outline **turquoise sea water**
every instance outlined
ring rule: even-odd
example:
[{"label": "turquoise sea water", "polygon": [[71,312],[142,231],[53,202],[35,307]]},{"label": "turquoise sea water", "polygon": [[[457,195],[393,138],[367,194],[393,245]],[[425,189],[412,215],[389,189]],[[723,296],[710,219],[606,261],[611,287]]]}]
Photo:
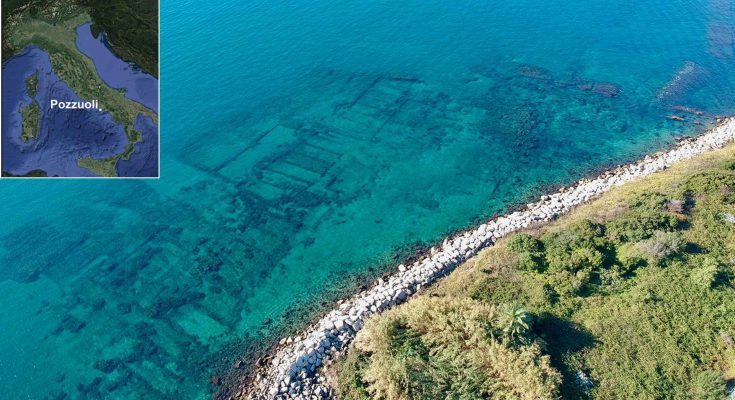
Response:
[{"label": "turquoise sea water", "polygon": [[[615,0],[597,4],[579,0],[552,2],[538,0],[498,1],[309,2],[161,1],[161,180],[146,181],[0,181],[0,330],[0,398],[199,399],[217,390],[209,377],[227,375],[235,359],[279,329],[293,329],[303,312],[319,313],[325,300],[356,283],[356,277],[381,273],[420,246],[538,194],[545,186],[568,183],[594,171],[667,146],[676,136],[701,131],[715,114],[730,114],[735,110],[734,5],[732,0]],[[671,109],[678,105],[702,109],[708,115],[701,118]],[[665,118],[676,113],[703,124],[679,123]]]}]

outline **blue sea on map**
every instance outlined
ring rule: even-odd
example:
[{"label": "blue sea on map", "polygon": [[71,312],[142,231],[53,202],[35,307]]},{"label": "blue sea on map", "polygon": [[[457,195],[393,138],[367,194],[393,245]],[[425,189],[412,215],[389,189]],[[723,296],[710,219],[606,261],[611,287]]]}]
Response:
[{"label": "blue sea on map", "polygon": [[[732,0],[488,1],[309,1],[161,0],[161,178],[157,180],[0,181],[0,289],[4,303],[0,313],[0,371],[0,391],[15,398],[206,399],[236,377],[235,360],[254,361],[253,354],[331,307],[337,299],[392,269],[416,251],[440,242],[443,237],[589,174],[670,146],[678,136],[695,134],[713,125],[714,117],[735,112],[735,67],[732,38],[734,20]],[[699,109],[706,115],[685,114],[686,123],[669,120],[677,105]],[[221,378],[221,385],[212,385],[212,374]]]}]

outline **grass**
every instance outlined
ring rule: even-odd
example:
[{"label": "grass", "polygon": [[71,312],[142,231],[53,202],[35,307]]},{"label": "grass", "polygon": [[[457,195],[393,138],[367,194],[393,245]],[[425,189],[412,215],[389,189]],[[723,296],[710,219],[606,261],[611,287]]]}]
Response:
[{"label": "grass", "polygon": [[[524,352],[524,346],[536,346],[543,351],[534,357],[549,357],[552,372],[562,376],[558,394],[567,399],[723,399],[726,382],[735,382],[735,226],[727,217],[735,214],[735,145],[683,162],[666,171],[620,187],[549,224],[511,236],[473,258],[444,279],[391,312],[369,321],[346,359],[338,363],[335,371],[340,392],[348,398],[361,398],[358,393],[376,394],[371,387],[399,381],[371,365],[379,362],[385,372],[388,366],[402,363],[396,354],[386,350],[391,346],[367,346],[359,344],[393,340],[379,328],[389,321],[427,320],[434,324],[444,311],[415,306],[429,301],[472,302],[473,306],[495,311],[511,304],[521,305],[534,319],[529,325],[529,344],[506,347],[515,352]],[[419,331],[425,354],[438,354],[443,350]],[[440,366],[430,377],[432,385],[442,385],[441,377],[452,371]],[[466,345],[466,338],[447,335],[444,347]],[[417,398],[404,389],[378,398]],[[522,371],[508,363],[508,374],[518,374],[508,380],[521,380]],[[473,392],[460,390],[448,398],[473,398]],[[534,393],[534,384],[517,397]],[[487,396],[502,398],[502,391]]]}]

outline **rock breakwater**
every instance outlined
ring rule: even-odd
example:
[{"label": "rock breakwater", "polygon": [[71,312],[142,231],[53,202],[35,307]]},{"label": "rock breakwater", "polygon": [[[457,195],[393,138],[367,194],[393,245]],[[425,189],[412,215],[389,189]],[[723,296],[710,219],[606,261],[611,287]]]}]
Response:
[{"label": "rock breakwater", "polygon": [[344,301],[299,335],[283,339],[275,353],[264,365],[249,387],[241,388],[235,399],[317,399],[333,397],[333,392],[319,371],[322,366],[342,354],[369,317],[403,302],[413,294],[450,272],[459,265],[499,239],[512,233],[553,219],[577,206],[595,198],[615,187],[665,169],[677,162],[723,146],[730,141],[735,140],[735,118],[719,120],[717,126],[700,136],[683,140],[670,150],[647,156],[640,161],[609,170],[594,178],[581,180],[569,187],[561,189],[556,193],[542,196],[538,201],[527,205],[524,209],[491,220],[474,229],[446,238],[440,246],[431,248],[426,256],[410,265],[399,265],[396,272],[387,278],[380,278],[372,288],[361,292]]}]

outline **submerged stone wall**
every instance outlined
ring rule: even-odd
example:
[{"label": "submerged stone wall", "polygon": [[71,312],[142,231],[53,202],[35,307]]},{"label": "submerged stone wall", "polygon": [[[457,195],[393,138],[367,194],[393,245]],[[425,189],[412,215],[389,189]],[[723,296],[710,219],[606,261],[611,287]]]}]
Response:
[{"label": "submerged stone wall", "polygon": [[379,279],[371,289],[359,293],[342,303],[299,335],[281,340],[279,348],[270,361],[258,374],[251,387],[241,389],[240,398],[255,399],[310,399],[331,398],[333,394],[324,377],[319,374],[319,368],[341,354],[363,326],[366,319],[404,301],[413,294],[448,273],[465,261],[504,236],[530,226],[551,220],[575,207],[601,195],[612,188],[665,169],[675,163],[710,150],[721,148],[728,142],[735,139],[735,118],[719,120],[718,126],[697,138],[684,140],[671,150],[646,157],[640,161],[605,172],[593,179],[584,179],[554,194],[542,196],[539,201],[530,204],[523,210],[496,218],[474,229],[445,239],[440,247],[434,247],[426,257],[408,266],[399,264],[397,271],[386,279]]}]

